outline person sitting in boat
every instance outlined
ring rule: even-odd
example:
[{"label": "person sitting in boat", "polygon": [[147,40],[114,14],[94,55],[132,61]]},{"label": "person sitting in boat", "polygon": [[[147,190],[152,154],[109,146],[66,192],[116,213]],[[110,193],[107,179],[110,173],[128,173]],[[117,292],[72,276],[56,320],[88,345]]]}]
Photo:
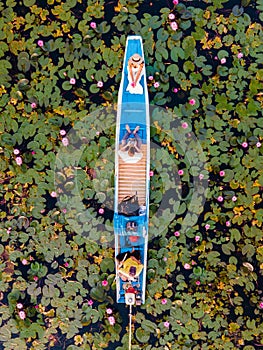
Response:
[{"label": "person sitting in boat", "polygon": [[128,221],[126,225],[126,231],[129,232],[137,232],[138,228],[138,226],[136,222],[134,221]]},{"label": "person sitting in boat", "polygon": [[132,232],[136,233],[138,230],[138,226],[136,222],[134,221],[129,221],[128,223],[127,221],[126,228],[126,232],[129,233],[129,239],[130,243],[134,245],[134,244],[138,242],[140,237],[137,235],[130,235],[131,231]]},{"label": "person sitting in boat", "polygon": [[144,64],[142,57],[138,54],[136,53],[130,57],[128,61],[128,79],[129,83],[126,90],[133,94],[143,94],[143,87],[140,83],[140,81]]},{"label": "person sitting in boat", "polygon": [[[142,141],[139,135],[138,134],[139,128],[141,127],[137,126],[136,127],[132,133],[128,124],[126,126],[126,132],[122,140],[119,152],[118,152],[123,161],[127,163],[137,163],[142,157],[143,156],[141,150]],[[130,138],[133,134],[134,138]]]},{"label": "person sitting in boat", "polygon": [[118,263],[118,273],[122,281],[133,281],[137,279],[143,269],[143,264],[141,264],[140,259],[140,252],[135,250],[131,252],[127,252],[119,254],[116,258]]}]

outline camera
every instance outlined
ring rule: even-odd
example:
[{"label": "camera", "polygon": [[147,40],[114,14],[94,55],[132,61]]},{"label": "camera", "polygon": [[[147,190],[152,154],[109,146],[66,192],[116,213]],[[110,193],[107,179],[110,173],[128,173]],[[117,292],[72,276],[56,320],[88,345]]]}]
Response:
[{"label": "camera", "polygon": [[129,140],[129,145],[134,146],[135,144],[135,139],[131,138]]}]

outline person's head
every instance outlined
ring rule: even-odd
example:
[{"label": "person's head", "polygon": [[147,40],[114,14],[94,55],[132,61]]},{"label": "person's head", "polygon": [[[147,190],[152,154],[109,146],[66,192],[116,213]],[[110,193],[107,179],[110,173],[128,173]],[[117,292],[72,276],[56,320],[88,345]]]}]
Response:
[{"label": "person's head", "polygon": [[135,67],[139,67],[140,64],[143,63],[143,59],[142,58],[139,54],[135,53],[130,59],[131,64]]},{"label": "person's head", "polygon": [[126,225],[126,230],[129,231],[137,232],[137,226],[138,226],[136,222],[134,221],[128,221]]},{"label": "person's head", "polygon": [[135,266],[131,266],[129,270],[129,274],[132,278],[133,277],[136,275],[136,267]]},{"label": "person's head", "polygon": [[130,146],[128,150],[128,154],[131,158],[132,157],[135,155],[135,147],[134,146]]}]

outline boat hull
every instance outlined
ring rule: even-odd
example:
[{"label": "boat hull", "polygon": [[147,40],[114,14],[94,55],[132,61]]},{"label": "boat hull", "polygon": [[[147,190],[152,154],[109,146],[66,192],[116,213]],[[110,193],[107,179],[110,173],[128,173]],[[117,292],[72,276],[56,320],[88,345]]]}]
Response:
[{"label": "boat hull", "polygon": [[[115,193],[114,216],[115,249],[116,271],[116,298],[118,303],[127,303],[125,296],[127,285],[133,287],[136,292],[136,304],[145,303],[146,274],[147,258],[148,232],[149,198],[150,129],[149,120],[149,104],[146,78],[145,63],[143,65],[138,82],[134,93],[129,74],[129,66],[128,61],[132,55],[137,54],[144,60],[142,40],[140,36],[129,36],[127,39],[122,76],[118,98],[118,105],[116,129],[115,168]],[[141,272],[137,277],[132,279],[120,273],[120,257],[126,257],[135,254],[143,267]],[[130,143],[140,144],[140,149],[134,156],[130,157],[121,150],[125,145],[128,135]],[[131,230],[130,225],[135,226]]]}]

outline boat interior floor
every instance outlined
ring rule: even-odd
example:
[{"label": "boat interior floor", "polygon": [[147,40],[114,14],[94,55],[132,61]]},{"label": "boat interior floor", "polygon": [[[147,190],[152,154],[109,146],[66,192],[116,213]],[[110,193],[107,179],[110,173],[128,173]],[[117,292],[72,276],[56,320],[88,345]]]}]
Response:
[{"label": "boat interior floor", "polygon": [[138,200],[140,205],[145,205],[146,189],[146,145],[142,143],[141,148],[143,156],[136,164],[125,163],[119,155],[119,166],[118,189],[118,202],[120,203],[124,197],[129,196],[135,195],[137,191]]}]

